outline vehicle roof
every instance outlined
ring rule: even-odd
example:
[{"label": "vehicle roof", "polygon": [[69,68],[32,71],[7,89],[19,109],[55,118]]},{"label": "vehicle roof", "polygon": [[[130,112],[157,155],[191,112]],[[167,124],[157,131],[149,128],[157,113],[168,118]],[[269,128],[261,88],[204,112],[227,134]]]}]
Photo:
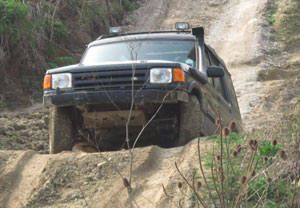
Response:
[{"label": "vehicle roof", "polygon": [[162,39],[166,39],[171,40],[169,39],[178,40],[190,40],[195,41],[196,37],[192,35],[190,31],[185,31],[181,32],[175,31],[159,31],[157,32],[147,32],[137,33],[121,34],[111,35],[101,36],[96,40],[92,42],[87,46],[89,47],[95,45],[102,44],[118,42],[130,41],[135,40],[141,40]]},{"label": "vehicle roof", "polygon": [[[90,43],[88,46],[89,47],[96,45],[112,43],[136,40],[151,40],[155,39],[178,40],[187,40],[196,41],[197,38],[193,35],[191,31],[155,31],[153,32],[140,32],[134,33],[114,34],[104,35],[99,37],[98,39]],[[212,47],[205,43],[206,47],[208,47],[214,55],[217,57],[226,69],[225,64],[222,58],[218,56],[216,52]]]}]

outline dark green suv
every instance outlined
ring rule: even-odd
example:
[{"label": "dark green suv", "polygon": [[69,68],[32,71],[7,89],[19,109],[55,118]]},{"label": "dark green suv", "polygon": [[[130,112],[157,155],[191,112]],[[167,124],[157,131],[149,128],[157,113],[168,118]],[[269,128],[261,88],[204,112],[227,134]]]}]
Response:
[{"label": "dark green suv", "polygon": [[141,146],[154,144],[164,147],[172,147],[185,144],[196,137],[211,135],[215,133],[217,127],[216,120],[220,116],[224,125],[228,125],[230,121],[235,121],[239,129],[241,129],[241,118],[237,100],[230,75],[222,59],[204,41],[204,29],[200,27],[188,30],[188,23],[178,23],[176,31],[166,31],[126,34],[119,34],[116,27],[112,29],[113,34],[102,36],[89,44],[79,64],[65,67],[47,70],[44,81],[44,105],[51,108],[49,135],[50,139],[50,153],[56,153],[66,150],[71,150],[75,142],[86,140],[99,150],[117,150],[121,148],[129,148],[133,145]]}]

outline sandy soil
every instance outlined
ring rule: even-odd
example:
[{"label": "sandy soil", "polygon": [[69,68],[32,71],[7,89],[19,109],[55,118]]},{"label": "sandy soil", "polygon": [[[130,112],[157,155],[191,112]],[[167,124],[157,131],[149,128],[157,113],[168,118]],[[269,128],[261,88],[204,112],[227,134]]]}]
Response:
[{"label": "sandy soil", "polygon": [[[101,154],[95,153],[69,152],[65,152],[55,155],[40,155],[33,151],[0,151],[0,188],[1,192],[0,199],[0,207],[9,207],[13,208],[18,207],[38,208],[43,207],[104,207],[128,207],[128,198],[127,189],[123,186],[122,178],[127,178],[129,174],[130,156],[127,151],[109,152]],[[184,174],[190,179],[194,170],[197,170],[198,164],[190,161],[197,161],[197,140],[195,140],[184,147],[169,149],[164,149],[154,146],[137,149],[132,175],[133,184],[132,185],[133,192],[132,193],[133,198],[140,207],[173,207],[173,202],[178,203],[179,199],[184,198],[183,204],[187,208],[192,203],[190,190],[185,185],[181,191],[177,188],[177,184],[183,181],[176,170],[174,165],[175,161]],[[203,155],[209,148],[210,143],[202,139],[201,144],[201,150]],[[164,185],[168,193],[173,198],[167,198],[163,192],[162,185]],[[182,195],[182,191],[187,193],[186,197]],[[121,177],[118,172],[123,176]]]},{"label": "sandy soil", "polygon": [[[102,154],[96,153],[89,154],[80,152],[65,152],[56,155],[38,154],[47,152],[47,110],[42,110],[41,106],[38,105],[27,111],[15,112],[2,112],[0,118],[0,149],[24,149],[20,151],[12,151],[4,150],[0,151],[0,207],[7,208],[30,207],[56,207],[128,207],[128,196],[127,191],[121,179],[129,177],[130,156],[128,151],[108,152]],[[238,97],[244,123],[247,130],[264,124],[264,111],[274,109],[272,105],[282,106],[282,102],[293,99],[284,94],[288,89],[282,88],[282,97],[274,92],[283,81],[273,81],[257,82],[257,74],[273,60],[266,51],[273,50],[276,45],[268,40],[269,32],[264,15],[267,0],[214,0],[210,1],[180,0],[145,0],[141,7],[124,20],[124,24],[131,23],[130,27],[138,30],[171,29],[176,21],[188,21],[194,26],[201,25],[206,27],[207,42],[214,47],[227,64],[232,76]],[[175,169],[174,162],[178,163],[179,167],[189,179],[193,171],[198,170],[196,141],[193,141],[184,147],[168,149],[164,149],[154,146],[136,149],[132,178],[133,200],[141,207],[176,207],[182,197],[183,207],[192,207],[193,202],[190,191],[184,183],[183,194],[176,186],[182,180]],[[202,138],[201,143],[201,151],[206,152],[211,143]],[[170,197],[166,197],[161,186],[164,185]],[[292,84],[300,86],[299,81]]]}]

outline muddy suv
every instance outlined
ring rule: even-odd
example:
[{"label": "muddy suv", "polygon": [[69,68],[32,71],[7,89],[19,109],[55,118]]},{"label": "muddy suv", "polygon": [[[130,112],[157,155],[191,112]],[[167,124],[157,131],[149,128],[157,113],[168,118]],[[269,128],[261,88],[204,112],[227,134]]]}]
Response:
[{"label": "muddy suv", "polygon": [[214,134],[217,127],[215,122],[219,114],[225,125],[234,120],[241,128],[241,118],[237,100],[230,75],[222,59],[204,41],[204,29],[200,27],[189,30],[187,23],[176,23],[177,31],[171,31],[123,34],[118,33],[118,28],[112,28],[112,34],[103,36],[89,44],[79,64],[65,67],[47,70],[44,80],[44,106],[50,107],[50,125],[49,129],[50,153],[56,153],[66,150],[71,150],[75,142],[86,140],[96,148],[100,150],[117,150],[134,144],[138,146],[155,144],[164,147],[172,147],[185,144],[194,138]]}]

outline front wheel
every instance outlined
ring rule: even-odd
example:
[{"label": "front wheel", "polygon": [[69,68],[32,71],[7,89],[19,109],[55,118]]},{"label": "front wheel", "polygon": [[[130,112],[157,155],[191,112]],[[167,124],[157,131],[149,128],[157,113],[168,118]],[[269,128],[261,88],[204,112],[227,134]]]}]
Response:
[{"label": "front wheel", "polygon": [[189,103],[181,103],[180,106],[180,120],[178,146],[180,146],[184,145],[195,138],[200,137],[201,135],[201,127],[203,126],[204,118],[203,112],[201,111],[201,107],[199,99],[195,96],[191,94],[189,101]]},{"label": "front wheel", "polygon": [[71,119],[71,109],[67,107],[52,107],[50,110],[49,132],[49,150],[50,154],[55,154],[64,151],[71,151],[74,143],[73,137],[74,135],[74,126]]}]

